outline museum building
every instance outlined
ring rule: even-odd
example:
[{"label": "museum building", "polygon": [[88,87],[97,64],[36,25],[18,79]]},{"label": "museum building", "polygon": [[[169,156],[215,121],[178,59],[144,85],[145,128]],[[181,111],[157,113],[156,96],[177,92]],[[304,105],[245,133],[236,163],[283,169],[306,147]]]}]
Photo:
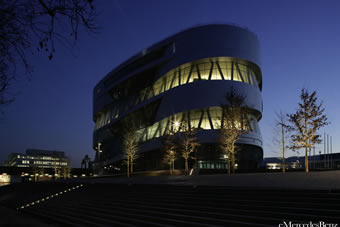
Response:
[{"label": "museum building", "polygon": [[[259,42],[257,36],[247,29],[232,25],[214,24],[194,27],[180,32],[142,51],[121,64],[103,78],[95,87],[93,93],[93,118],[95,125],[93,136],[93,148],[96,153],[95,162],[104,167],[122,167],[123,131],[124,126],[133,124],[137,141],[139,145],[139,157],[135,164],[136,171],[157,170],[168,168],[163,161],[165,152],[163,138],[180,125],[187,129],[198,129],[197,137],[200,144],[197,151],[193,153],[189,163],[190,168],[205,169],[227,169],[227,162],[221,152],[219,144],[219,128],[222,117],[222,105],[226,103],[225,94],[232,89],[245,98],[245,103],[251,110],[247,116],[249,123],[249,131],[237,141],[237,150],[236,161],[238,169],[253,169],[259,167],[263,158],[262,139],[258,123],[262,117],[263,105],[261,96],[262,84],[262,76],[259,59]],[[184,161],[179,154],[175,164],[175,168],[184,168]]]}]

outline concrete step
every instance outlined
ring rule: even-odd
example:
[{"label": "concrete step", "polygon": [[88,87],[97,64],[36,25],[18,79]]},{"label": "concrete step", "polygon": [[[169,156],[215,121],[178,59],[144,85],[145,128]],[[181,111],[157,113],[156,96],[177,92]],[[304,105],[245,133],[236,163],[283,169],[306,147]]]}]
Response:
[{"label": "concrete step", "polygon": [[[87,203],[81,202],[77,204],[74,202],[66,201],[63,203],[64,207],[77,207],[88,210],[95,214],[102,213],[110,213],[111,210],[115,210],[118,208],[121,213],[123,210],[123,215],[127,213],[132,213],[135,215],[141,215],[144,217],[153,217],[153,219],[158,218],[158,224],[165,220],[167,223],[180,222],[186,222],[186,224],[191,223],[195,220],[193,224],[200,225],[223,225],[233,223],[251,224],[256,223],[260,223],[265,224],[269,222],[273,224],[283,219],[274,219],[269,216],[265,217],[254,216],[237,213],[233,214],[228,213],[220,214],[209,212],[200,212],[189,210],[190,209],[184,210],[167,208],[165,203],[164,207],[140,206],[134,204],[114,203],[110,204],[94,203]],[[51,204],[51,206],[58,206],[58,204]]]},{"label": "concrete step", "polygon": [[[340,193],[331,193],[327,191],[290,190],[248,189],[200,186],[196,187],[188,186],[158,185],[126,185],[104,184],[85,184],[81,188],[61,195],[24,209],[23,211],[61,224],[79,226],[182,226],[277,226],[284,221],[304,222],[325,220],[336,223],[340,223]],[[70,187],[66,184],[57,186],[58,190]]]},{"label": "concrete step", "polygon": [[248,207],[242,207],[226,206],[224,207],[219,204],[215,204],[218,206],[193,206],[189,204],[180,203],[180,200],[175,203],[171,203],[168,201],[140,201],[124,199],[116,199],[114,200],[104,201],[98,202],[97,200],[95,205],[92,200],[82,200],[81,204],[85,206],[94,206],[99,203],[98,207],[99,206],[117,207],[129,205],[141,209],[148,209],[165,210],[169,212],[184,213],[193,213],[197,215],[203,215],[223,218],[225,213],[234,214],[240,214],[249,216],[254,215],[258,217],[264,217],[281,218],[281,219],[301,221],[324,220],[340,221],[340,211],[330,212],[327,210],[320,214],[320,210],[317,210],[311,214],[310,211],[295,212],[297,211],[290,208],[278,210],[278,207],[271,207],[267,209],[255,209],[251,209]]},{"label": "concrete step", "polygon": [[[170,219],[166,220],[160,218],[156,216],[140,215],[142,214],[127,212],[128,211],[123,211],[119,208],[106,210],[102,210],[91,207],[77,206],[76,204],[72,204],[67,206],[66,207],[64,202],[62,208],[66,211],[71,214],[77,214],[81,208],[82,215],[87,215],[92,217],[90,218],[96,220],[97,223],[106,224],[113,222],[120,222],[125,224],[123,225],[133,226],[137,225],[154,226],[162,226],[166,227],[173,226],[168,224],[171,220]],[[196,224],[197,223],[178,221],[179,220],[172,220],[180,225]],[[55,204],[51,205],[56,209],[57,209],[62,207]]]},{"label": "concrete step", "polygon": [[29,213],[33,215],[42,217],[42,218],[51,220],[62,225],[71,226],[109,226],[107,225],[126,226],[131,227],[133,225],[122,222],[118,220],[112,219],[103,219],[78,209],[76,210],[71,210],[67,208],[63,207],[54,207],[43,205],[39,205],[24,210],[24,212]]}]

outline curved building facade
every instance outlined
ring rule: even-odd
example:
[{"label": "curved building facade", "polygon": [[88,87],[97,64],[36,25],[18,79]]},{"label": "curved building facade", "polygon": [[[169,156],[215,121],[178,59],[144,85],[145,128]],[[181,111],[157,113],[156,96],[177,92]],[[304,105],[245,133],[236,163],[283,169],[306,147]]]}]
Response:
[{"label": "curved building facade", "polygon": [[[163,137],[168,134],[173,122],[180,122],[190,128],[196,128],[200,129],[197,136],[201,145],[194,155],[195,157],[189,164],[201,169],[221,169],[226,168],[225,160],[221,156],[218,144],[219,135],[217,126],[222,116],[221,105],[225,103],[225,94],[233,87],[239,94],[244,95],[246,104],[253,110],[249,115],[250,131],[242,136],[237,142],[239,149],[237,153],[237,162],[240,169],[257,168],[263,159],[262,139],[258,123],[262,116],[263,105],[261,96],[262,84],[262,76],[259,64],[259,43],[255,34],[246,29],[230,25],[205,25],[183,31],[160,42],[132,57],[120,65],[102,79],[94,88],[93,101],[93,119],[96,125],[93,135],[93,147],[96,152],[96,161],[106,168],[120,165],[122,158],[122,133],[121,129],[124,122],[135,122],[137,139],[139,144],[139,157],[136,163],[136,170],[152,170],[168,168],[162,161],[164,154],[161,141]],[[179,168],[185,167],[179,156],[174,165]]]}]

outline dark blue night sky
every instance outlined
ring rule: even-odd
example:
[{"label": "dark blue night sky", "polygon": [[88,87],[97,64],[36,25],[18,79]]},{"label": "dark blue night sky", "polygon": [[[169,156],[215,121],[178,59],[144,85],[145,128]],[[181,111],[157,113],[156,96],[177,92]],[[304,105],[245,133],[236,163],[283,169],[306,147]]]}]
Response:
[{"label": "dark blue night sky", "polygon": [[[34,67],[34,73],[31,81],[26,80],[24,76],[20,77],[12,88],[17,100],[4,110],[5,114],[0,122],[0,161],[6,160],[9,152],[24,152],[28,148],[35,148],[65,151],[72,161],[73,167],[79,167],[81,158],[88,153],[93,159],[92,136],[94,125],[92,118],[92,91],[96,83],[115,67],[128,58],[155,43],[186,28],[201,24],[218,23],[235,24],[247,28],[256,33],[260,41],[262,63],[264,112],[260,125],[264,142],[264,156],[275,156],[272,147],[272,128],[276,111],[292,112],[296,109],[301,88],[316,90],[323,103],[331,124],[320,131],[329,133],[333,138],[333,152],[338,152],[340,145],[339,141],[340,133],[336,130],[340,124],[338,116],[340,112],[339,102],[340,68],[340,0],[287,0],[283,1],[261,0],[206,1],[180,0],[163,1],[115,0],[111,1],[95,1],[99,13],[98,24],[102,27],[98,35],[88,35],[85,31],[81,34],[75,47],[71,50],[63,45],[57,45],[57,52],[53,60],[49,61],[47,55],[39,53],[28,54],[30,62]],[[322,144],[316,150],[323,150]]]}]

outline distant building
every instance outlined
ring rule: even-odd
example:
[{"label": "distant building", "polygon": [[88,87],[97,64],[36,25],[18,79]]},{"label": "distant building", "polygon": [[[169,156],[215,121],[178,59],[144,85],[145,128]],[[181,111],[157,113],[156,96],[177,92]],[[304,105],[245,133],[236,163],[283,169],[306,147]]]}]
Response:
[{"label": "distant building", "polygon": [[37,149],[27,149],[26,154],[18,153],[13,153],[9,154],[8,159],[8,166],[23,167],[28,167],[49,168],[58,167],[58,168],[66,166],[68,166],[69,162],[68,158],[66,157],[64,152],[58,151],[43,150]]},{"label": "distant building", "polygon": [[[333,154],[328,154],[310,155],[309,158],[309,168],[312,169],[340,169],[340,153],[331,153]],[[305,157],[303,156],[300,157],[296,156],[292,156],[294,157],[289,157],[285,159],[287,169],[298,169],[305,168]],[[272,157],[267,157],[269,158],[264,158],[261,166],[264,168],[269,169],[282,169],[282,158]]]}]

